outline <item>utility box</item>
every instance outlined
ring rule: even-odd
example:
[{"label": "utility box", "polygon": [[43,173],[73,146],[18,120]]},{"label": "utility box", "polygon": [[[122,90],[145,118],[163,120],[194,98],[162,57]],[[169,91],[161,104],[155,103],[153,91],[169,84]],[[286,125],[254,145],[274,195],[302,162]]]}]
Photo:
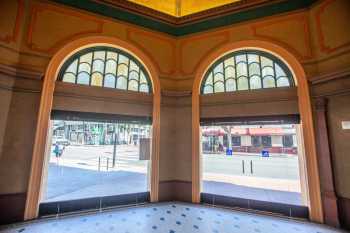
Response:
[{"label": "utility box", "polygon": [[140,138],[139,144],[140,142],[139,149],[139,160],[150,160],[151,148],[151,144],[150,138]]}]

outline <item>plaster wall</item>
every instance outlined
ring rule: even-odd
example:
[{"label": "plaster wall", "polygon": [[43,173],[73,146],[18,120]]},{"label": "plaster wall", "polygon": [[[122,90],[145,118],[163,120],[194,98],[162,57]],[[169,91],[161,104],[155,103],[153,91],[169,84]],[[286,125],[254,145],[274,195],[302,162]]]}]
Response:
[{"label": "plaster wall", "polygon": [[[303,66],[310,82],[316,82],[336,74],[349,72],[350,62],[350,31],[346,29],[350,20],[350,2],[346,0],[326,0],[317,2],[311,8],[237,24],[204,32],[176,38],[168,35],[61,5],[45,0],[0,0],[0,8],[7,16],[0,19],[0,70],[10,69],[14,70],[12,78],[5,82],[12,88],[0,88],[0,195],[22,193],[22,202],[26,192],[32,153],[42,77],[52,56],[63,46],[73,40],[92,35],[102,35],[120,38],[142,50],[154,63],[158,71],[162,90],[179,92],[188,94],[174,95],[162,95],[161,116],[160,160],[160,182],[167,182],[163,189],[175,186],[179,189],[186,189],[184,200],[190,195],[191,169],[191,98],[188,92],[192,90],[194,75],[197,67],[207,54],[228,43],[243,40],[265,40],[282,46],[296,56]],[[328,116],[334,166],[336,188],[340,197],[350,198],[349,168],[350,164],[347,141],[348,132],[340,129],[339,122],[344,119],[349,120],[349,98],[347,94],[334,96],[333,92],[347,92],[350,90],[343,87],[349,84],[349,79],[343,79],[348,81],[335,82],[331,81],[317,86],[314,96],[326,94],[330,97]],[[229,116],[263,115],[298,112],[296,96],[281,92],[273,97],[289,96],[282,101],[271,101],[265,104],[251,101],[254,97],[243,93],[236,97],[236,102],[224,105],[232,107],[215,106],[215,101],[221,101],[219,96],[209,100],[203,99],[202,116],[216,117]],[[91,88],[84,94],[91,97],[89,101],[65,96],[62,92],[74,93],[74,89],[68,89],[55,92],[54,109],[77,109],[83,111],[105,111],[115,113],[120,109],[128,109],[131,114],[149,115],[153,109],[145,99],[145,104],[136,108],[129,108],[128,105],[104,100],[101,108],[101,100],[91,99],[97,95]],[[0,75],[0,84],[9,78]],[[250,102],[245,104],[241,98],[247,98]],[[260,92],[259,97],[265,95]]]}]

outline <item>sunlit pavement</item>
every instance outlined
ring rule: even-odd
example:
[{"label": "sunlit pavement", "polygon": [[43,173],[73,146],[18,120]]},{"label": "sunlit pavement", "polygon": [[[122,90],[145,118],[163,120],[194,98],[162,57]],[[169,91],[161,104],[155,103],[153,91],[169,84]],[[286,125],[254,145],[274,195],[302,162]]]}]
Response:
[{"label": "sunlit pavement", "polygon": [[113,146],[108,145],[106,146],[67,146],[64,151],[63,155],[58,159],[52,154],[50,160],[47,181],[47,189],[43,198],[44,202],[60,201],[95,197],[116,195],[129,193],[146,192],[148,189],[148,181],[147,177],[148,165],[148,161],[139,161],[138,153],[138,146],[133,146],[123,145],[117,146],[117,153],[115,166],[113,168]]},{"label": "sunlit pavement", "polygon": [[[117,149],[115,166],[113,167],[113,145],[95,146],[76,146],[72,145],[66,147],[61,158],[56,158],[52,153],[50,160],[46,193],[42,199],[46,202],[68,200],[102,196],[106,196],[140,192],[148,191],[148,161],[140,161],[138,147],[131,145],[118,145]],[[203,159],[203,181],[202,191],[222,195],[268,201],[273,201],[292,204],[301,204],[300,186],[297,156],[288,156],[264,158],[257,156],[235,155],[231,157],[215,154],[204,154]]]}]

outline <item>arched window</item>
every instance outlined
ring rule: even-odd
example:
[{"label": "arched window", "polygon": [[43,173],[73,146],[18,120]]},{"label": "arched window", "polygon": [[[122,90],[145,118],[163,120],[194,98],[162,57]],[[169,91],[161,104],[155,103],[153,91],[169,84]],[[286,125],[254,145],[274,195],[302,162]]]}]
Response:
[{"label": "arched window", "polygon": [[295,86],[292,74],[286,65],[279,59],[265,52],[252,50],[242,50],[244,51],[239,51],[228,54],[216,61],[208,70],[202,82],[201,89],[201,94],[208,94],[224,92],[231,92],[245,90],[250,90],[266,88],[288,87]]},{"label": "arched window", "polygon": [[64,64],[59,74],[59,80],[65,82],[93,86],[119,89],[124,90],[149,93],[152,92],[152,86],[147,72],[141,63],[131,55],[121,50],[110,47],[92,47],[79,51],[67,60]]}]

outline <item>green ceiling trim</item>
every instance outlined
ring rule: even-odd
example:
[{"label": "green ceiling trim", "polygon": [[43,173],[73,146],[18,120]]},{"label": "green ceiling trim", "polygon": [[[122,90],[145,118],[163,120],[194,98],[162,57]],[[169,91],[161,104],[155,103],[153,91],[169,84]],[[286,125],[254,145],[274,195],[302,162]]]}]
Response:
[{"label": "green ceiling trim", "polygon": [[318,0],[288,0],[266,5],[248,10],[234,13],[223,16],[205,20],[187,25],[181,26],[175,26],[153,19],[106,5],[90,0],[52,0],[52,1],[74,7],[94,13],[140,26],[174,36],[182,36],[230,25],[233,24],[256,19],[273,15],[301,9],[309,7],[312,4]]}]

